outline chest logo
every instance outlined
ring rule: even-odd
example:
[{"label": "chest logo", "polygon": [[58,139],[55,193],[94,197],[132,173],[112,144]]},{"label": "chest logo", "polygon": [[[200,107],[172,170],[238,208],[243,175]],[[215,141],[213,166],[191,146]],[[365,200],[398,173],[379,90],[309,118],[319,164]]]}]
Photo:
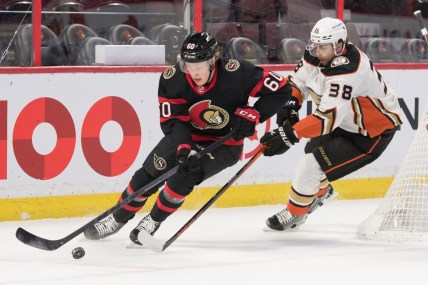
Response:
[{"label": "chest logo", "polygon": [[226,63],[225,69],[230,72],[236,71],[240,66],[239,62],[236,60],[232,59],[231,58],[227,64]]},{"label": "chest logo", "polygon": [[205,100],[199,102],[195,104],[190,107],[189,112],[191,120],[191,123],[194,127],[202,130],[207,129],[220,129],[227,125],[229,121],[229,116],[228,112],[221,108],[211,104],[211,100]]},{"label": "chest logo", "polygon": [[170,67],[163,72],[163,76],[165,79],[169,79],[175,74],[176,70],[174,66],[172,66]]},{"label": "chest logo", "polygon": [[336,67],[342,65],[349,64],[349,59],[345,57],[341,56],[340,56],[336,58],[335,58],[331,64],[331,67]]}]

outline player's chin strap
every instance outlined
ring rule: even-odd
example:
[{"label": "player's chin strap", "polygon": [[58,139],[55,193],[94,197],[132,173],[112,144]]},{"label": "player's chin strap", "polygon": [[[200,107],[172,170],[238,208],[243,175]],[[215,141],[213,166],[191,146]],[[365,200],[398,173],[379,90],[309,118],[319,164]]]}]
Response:
[{"label": "player's chin strap", "polygon": [[256,154],[225,184],[200,210],[187,222],[170,238],[166,241],[157,240],[147,232],[143,230],[139,232],[138,237],[139,242],[144,246],[154,251],[158,252],[162,252],[168,247],[189,227],[230,187],[262,154],[270,145],[264,144],[265,145],[260,145],[260,147]]},{"label": "player's chin strap", "polygon": [[207,82],[203,85],[207,85],[212,81],[213,77],[212,79],[213,75],[213,72],[215,69],[217,61],[215,60],[213,64],[210,64],[210,71],[209,76]]}]

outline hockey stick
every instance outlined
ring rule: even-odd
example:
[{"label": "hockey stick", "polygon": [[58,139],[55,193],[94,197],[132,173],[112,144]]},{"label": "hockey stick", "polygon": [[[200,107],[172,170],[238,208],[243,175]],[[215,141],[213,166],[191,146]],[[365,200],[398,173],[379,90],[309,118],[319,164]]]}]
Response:
[{"label": "hockey stick", "polygon": [[240,170],[202,207],[197,213],[193,215],[191,219],[186,222],[172,237],[165,241],[157,240],[147,232],[143,230],[139,232],[138,237],[139,242],[143,245],[156,252],[163,252],[167,248],[203,214],[223,193],[248,169],[261,155],[268,147],[267,145],[263,145],[260,149]]},{"label": "hockey stick", "polygon": [[428,43],[428,32],[426,27],[420,10],[418,10],[414,12],[415,17],[416,17],[420,27],[421,32],[426,42]]},{"label": "hockey stick", "polygon": [[12,43],[13,43],[14,39],[16,36],[18,31],[24,22],[24,21],[26,17],[28,13],[29,14],[31,8],[32,10],[32,2],[30,2],[28,7],[27,10],[24,15],[14,33],[6,48],[2,53],[0,59],[0,65],[7,56]]},{"label": "hockey stick", "polygon": [[[100,215],[65,237],[57,240],[49,240],[35,235],[27,231],[20,227],[17,229],[16,234],[17,239],[27,245],[37,248],[50,251],[57,249],[83,232],[88,228],[124,206],[139,196],[154,188],[165,181],[177,172],[178,166],[175,167],[152,181],[138,190],[133,194]],[[232,132],[208,146],[196,154],[199,159],[209,153],[221,145],[233,136],[234,132],[233,130]]]}]

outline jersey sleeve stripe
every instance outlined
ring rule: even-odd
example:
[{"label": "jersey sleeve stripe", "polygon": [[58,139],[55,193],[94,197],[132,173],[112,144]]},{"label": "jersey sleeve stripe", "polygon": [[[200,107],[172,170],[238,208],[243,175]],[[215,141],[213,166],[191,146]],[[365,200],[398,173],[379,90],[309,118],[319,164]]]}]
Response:
[{"label": "jersey sleeve stripe", "polygon": [[187,101],[184,99],[182,98],[172,99],[158,96],[160,97],[158,97],[159,103],[169,102],[167,103],[174,104],[187,104]]},{"label": "jersey sleeve stripe", "polygon": [[299,139],[304,138],[310,138],[318,136],[320,136],[322,132],[323,127],[322,126],[322,120],[317,117],[313,115],[308,115],[308,116],[301,120],[293,126],[293,128],[296,132],[298,136]]},{"label": "jersey sleeve stripe", "polygon": [[169,120],[173,119],[177,119],[184,122],[189,122],[190,120],[190,116],[171,116],[169,117],[160,117],[160,122],[163,123]]},{"label": "jersey sleeve stripe", "polygon": [[353,109],[355,114],[354,121],[358,128],[360,134],[364,135],[368,135],[372,138],[379,135],[385,131],[393,128],[402,124],[400,117],[396,114],[387,110],[384,106],[380,100],[367,97],[358,97],[353,99]]},{"label": "jersey sleeve stripe", "polygon": [[355,97],[355,101],[353,98],[352,107],[354,114],[354,122],[358,129],[358,131],[361,135],[366,136],[367,136],[367,132],[365,129],[364,124],[362,111],[357,99]]},{"label": "jersey sleeve stripe", "polygon": [[322,133],[321,135],[327,134],[333,131],[336,118],[336,109],[334,108],[330,109],[325,112],[320,111],[319,109],[315,110],[314,114],[313,115],[318,118],[322,121]]},{"label": "jersey sleeve stripe", "polygon": [[262,79],[261,79],[251,91],[249,95],[251,97],[255,97],[258,92],[260,91],[263,86],[263,82],[266,77],[265,73]]},{"label": "jersey sleeve stripe", "polygon": [[[262,78],[260,79],[256,85],[251,91],[249,95],[251,97],[255,97],[260,90],[262,89],[265,84],[265,82],[266,78],[271,77],[269,71],[265,70],[264,69]],[[278,82],[279,85],[277,89],[275,90],[277,90],[283,87],[287,83],[288,79],[285,77],[282,78],[284,79]],[[279,80],[274,80],[277,81]]]},{"label": "jersey sleeve stripe", "polygon": [[372,103],[377,107],[379,111],[383,113],[386,117],[388,117],[390,121],[395,125],[393,126],[398,126],[402,124],[402,122],[398,114],[395,113],[390,111],[386,108],[384,106],[381,100],[377,99],[371,99]]},{"label": "jersey sleeve stripe", "polygon": [[304,138],[311,138],[323,135],[329,133],[333,130],[336,117],[336,109],[331,109],[325,112],[323,112],[317,109],[312,115],[309,115],[299,122],[294,125],[293,127],[297,134],[299,139]]}]

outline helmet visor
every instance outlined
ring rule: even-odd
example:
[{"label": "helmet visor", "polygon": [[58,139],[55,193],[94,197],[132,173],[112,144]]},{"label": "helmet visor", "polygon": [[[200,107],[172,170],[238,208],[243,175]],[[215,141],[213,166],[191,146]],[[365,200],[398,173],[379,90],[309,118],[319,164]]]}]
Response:
[{"label": "helmet visor", "polygon": [[315,43],[311,40],[310,39],[306,47],[306,48],[312,56],[317,57],[317,50],[324,51],[322,52],[327,52],[330,48],[334,48],[332,43]]},{"label": "helmet visor", "polygon": [[182,60],[180,60],[180,67],[183,73],[192,74],[198,74],[209,73],[211,69],[212,59],[211,59],[200,62],[194,63],[186,62]]}]

